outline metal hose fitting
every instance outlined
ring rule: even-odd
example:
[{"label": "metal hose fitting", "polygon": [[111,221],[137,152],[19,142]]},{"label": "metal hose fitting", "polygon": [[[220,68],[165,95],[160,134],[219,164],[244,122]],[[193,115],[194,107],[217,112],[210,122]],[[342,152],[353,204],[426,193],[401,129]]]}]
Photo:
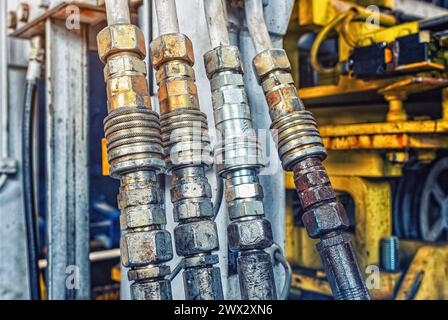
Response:
[{"label": "metal hose fitting", "polygon": [[242,65],[238,47],[227,45],[222,45],[206,53],[204,57],[207,74],[211,84],[215,123],[218,136],[218,140],[215,154],[218,174],[225,179],[225,192],[230,221],[227,231],[228,235],[229,249],[240,254],[237,260],[237,268],[239,276],[241,297],[246,300],[273,300],[277,298],[271,258],[264,250],[273,244],[272,228],[270,222],[265,219],[263,201],[263,190],[258,178],[258,171],[262,168],[261,149],[257,141],[252,122],[251,114],[244,86]]},{"label": "metal hose fitting", "polygon": [[[167,300],[172,298],[171,285],[167,277],[170,273],[170,268],[164,264],[173,258],[172,244],[170,233],[164,229],[166,219],[161,188],[156,175],[165,169],[159,116],[152,108],[146,78],[147,70],[144,60],[146,53],[144,38],[141,30],[128,22],[124,13],[120,19],[120,24],[111,24],[100,32],[97,38],[99,55],[105,66],[104,72],[107,88],[109,114],[104,121],[104,125],[111,176],[122,181],[117,201],[121,210],[120,223],[122,233],[120,244],[122,265],[129,268],[128,277],[133,282],[131,286],[131,297],[137,300]],[[106,2],[106,6],[118,2],[115,0]],[[115,21],[112,16],[108,22]],[[113,11],[109,6],[108,11]]]},{"label": "metal hose fitting", "polygon": [[271,128],[278,147],[279,155],[285,170],[294,172],[294,178],[299,199],[304,211],[302,220],[311,238],[320,238],[321,242],[317,246],[335,299],[346,300],[353,300],[370,299],[353,248],[350,237],[343,232],[350,225],[343,206],[337,200],[326,171],[322,164],[326,154],[316,123],[311,113],[305,110],[294,84],[291,73],[291,67],[285,51],[281,49],[267,49],[257,54],[253,61],[253,66],[259,82],[263,88],[269,108],[269,112],[273,122]]},{"label": "metal hose fitting", "polygon": [[195,74],[193,69],[194,59],[192,43],[185,35],[178,33],[162,34],[151,43],[151,56],[158,86],[158,95],[161,111],[161,123],[165,160],[169,170],[172,174],[171,197],[174,207],[174,220],[179,223],[174,230],[175,247],[178,255],[184,257],[182,262],[185,294],[188,300],[222,300],[223,296],[220,272],[219,268],[215,266],[219,261],[217,256],[211,253],[219,249],[218,234],[213,211],[211,187],[205,175],[205,170],[211,166],[213,162],[212,152],[208,135],[207,117],[200,110],[195,81]]}]

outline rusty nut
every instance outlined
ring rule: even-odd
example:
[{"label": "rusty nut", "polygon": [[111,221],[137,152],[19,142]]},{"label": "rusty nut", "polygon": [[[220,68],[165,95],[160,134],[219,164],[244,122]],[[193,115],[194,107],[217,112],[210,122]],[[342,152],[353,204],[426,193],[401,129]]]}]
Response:
[{"label": "rusty nut", "polygon": [[211,198],[212,194],[211,187],[206,178],[198,179],[200,178],[187,178],[181,180],[181,183],[176,183],[171,189],[171,193],[172,201],[176,202],[183,199],[207,197],[207,198]]},{"label": "rusty nut", "polygon": [[160,191],[156,188],[142,188],[140,189],[133,189],[125,190],[121,189],[119,194],[117,198],[118,202],[119,209],[124,209],[128,207],[144,205],[155,204],[162,202],[162,196]]},{"label": "rusty nut", "polygon": [[202,220],[178,225],[174,230],[174,235],[176,246],[176,251],[179,256],[187,256],[202,253],[204,253],[219,249],[219,245],[217,229],[215,222],[208,220]]},{"label": "rusty nut", "polygon": [[151,57],[152,62],[154,69],[158,70],[161,65],[169,61],[177,60],[181,60],[192,66],[194,63],[194,56],[192,43],[190,39],[185,35],[178,33],[174,34],[168,34],[162,35],[152,41],[150,45]]},{"label": "rusty nut", "polygon": [[207,76],[210,80],[216,73],[227,71],[233,71],[239,73],[243,73],[243,69],[241,61],[238,47],[234,46],[221,46],[207,52],[204,56],[204,61],[206,69]]},{"label": "rusty nut", "polygon": [[106,62],[104,70],[104,74],[105,80],[112,77],[122,75],[128,74],[145,75],[147,74],[147,69],[145,61],[138,58],[139,57],[128,55],[121,55],[123,56],[112,57]]},{"label": "rusty nut", "polygon": [[144,268],[130,269],[128,272],[128,279],[131,281],[139,281],[147,279],[160,278],[162,278],[170,274],[171,271],[169,266],[163,265],[155,265],[157,266],[152,266]]},{"label": "rusty nut", "polygon": [[162,279],[157,281],[149,282],[136,282],[131,285],[131,294],[132,300],[172,300],[172,294],[171,285],[169,280]]},{"label": "rusty nut", "polygon": [[183,274],[184,282],[186,285],[185,287],[186,297],[197,300],[224,300],[222,289],[221,277],[219,268],[215,267],[210,267],[208,268],[199,268],[187,269]]},{"label": "rusty nut", "polygon": [[285,50],[281,49],[269,49],[264,51],[263,51],[254,57],[253,61],[253,65],[258,81],[261,83],[267,75],[275,71],[284,71],[290,73],[291,71],[291,66]]},{"label": "rusty nut", "polygon": [[121,230],[143,227],[154,225],[166,224],[166,220],[165,213],[161,205],[143,205],[132,207],[125,208],[120,216],[120,224]]},{"label": "rusty nut", "polygon": [[171,238],[169,232],[164,230],[152,230],[148,231],[143,231],[126,233],[121,238],[120,245],[122,262],[125,267],[139,267],[151,264],[159,263],[168,261],[172,259],[173,255]]},{"label": "rusty nut", "polygon": [[176,202],[173,210],[174,220],[176,222],[189,219],[198,218],[210,218],[214,216],[213,210],[213,206],[209,198],[205,198],[207,199],[197,200],[193,201],[192,199],[188,199],[184,201],[180,201]]},{"label": "rusty nut", "polygon": [[156,73],[156,80],[159,85],[164,81],[171,78],[177,78],[189,79],[194,82],[195,80],[195,74],[194,70],[191,65],[185,63],[181,61],[169,61],[169,62],[162,64]]},{"label": "rusty nut", "polygon": [[98,49],[99,57],[104,64],[109,56],[122,52],[136,54],[142,61],[146,55],[146,49],[143,32],[136,26],[130,24],[128,25],[115,25],[109,26],[100,31],[97,37]]},{"label": "rusty nut", "polygon": [[265,219],[250,219],[252,220],[239,221],[235,221],[229,224],[228,229],[228,237],[229,249],[232,251],[236,251],[256,249],[264,249],[270,247],[273,242],[273,238],[271,225],[269,221]]},{"label": "rusty nut", "polygon": [[323,235],[337,230],[343,230],[349,227],[350,224],[344,208],[340,203],[332,202],[308,211],[303,214],[302,220],[306,228],[308,233],[311,238],[318,238]]}]

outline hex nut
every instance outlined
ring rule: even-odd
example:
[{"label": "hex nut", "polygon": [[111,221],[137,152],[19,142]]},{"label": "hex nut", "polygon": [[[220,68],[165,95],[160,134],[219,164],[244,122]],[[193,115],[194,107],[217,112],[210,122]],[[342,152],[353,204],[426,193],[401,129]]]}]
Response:
[{"label": "hex nut", "polygon": [[138,58],[138,57],[130,55],[122,55],[108,59],[105,65],[104,72],[104,76],[106,80],[111,77],[118,75],[124,74],[128,72],[138,73],[142,75],[147,75],[147,69],[145,61]]},{"label": "hex nut", "polygon": [[235,88],[233,87],[225,87],[215,91],[212,94],[212,103],[215,108],[226,105],[235,104],[248,104],[247,96],[244,87]]},{"label": "hex nut", "polygon": [[214,267],[210,268],[201,268],[187,269],[183,274],[184,281],[185,285],[185,290],[187,299],[192,300],[223,300],[224,298],[222,290],[221,277],[219,268]]},{"label": "hex nut", "polygon": [[260,184],[258,183],[246,183],[248,184],[235,185],[231,185],[226,188],[225,197],[226,197],[226,201],[229,202],[239,199],[256,198],[263,197],[263,190]]},{"label": "hex nut", "polygon": [[234,46],[221,46],[207,52],[204,56],[204,62],[206,69],[207,76],[210,80],[216,73],[227,71],[234,71],[238,73],[243,73],[243,69],[241,61],[238,47]]},{"label": "hex nut", "polygon": [[122,210],[122,214],[120,216],[120,224],[121,230],[143,227],[153,225],[166,224],[166,220],[165,213],[161,205],[156,204],[154,205],[144,205],[126,208]]},{"label": "hex nut", "polygon": [[168,231],[162,230],[151,230],[149,231],[130,232],[125,234],[121,237],[120,246],[122,254],[121,255],[123,265],[127,267],[138,267],[156,263],[165,262],[171,260],[173,256],[171,237]]},{"label": "hex nut", "polygon": [[291,66],[285,50],[281,49],[268,49],[263,51],[254,57],[253,61],[253,65],[258,81],[261,83],[266,76],[270,73],[274,71],[284,71],[290,73],[291,71]]},{"label": "hex nut", "polygon": [[270,247],[273,242],[272,228],[270,222],[266,219],[250,219],[252,220],[239,221],[235,221],[229,224],[228,229],[228,237],[229,249],[232,251],[236,251],[256,249],[264,249]]},{"label": "hex nut", "polygon": [[208,220],[202,220],[178,225],[174,230],[174,235],[177,255],[182,256],[186,256],[213,251],[219,249],[219,245],[217,229],[215,222]]},{"label": "hex nut", "polygon": [[207,199],[197,200],[193,201],[192,199],[188,199],[184,201],[180,201],[176,202],[173,211],[174,217],[174,221],[177,222],[184,220],[195,218],[210,218],[214,216],[213,210],[213,206],[209,198],[205,198]]},{"label": "hex nut", "polygon": [[235,219],[244,217],[253,216],[259,216],[264,215],[264,206],[262,201],[257,200],[253,200],[251,201],[242,201],[231,203],[228,205],[228,209],[229,215],[231,219]]},{"label": "hex nut", "polygon": [[156,278],[161,278],[170,274],[171,271],[169,266],[163,265],[156,265],[158,266],[153,266],[146,268],[130,269],[128,272],[128,279],[131,281],[139,281],[147,279]]},{"label": "hex nut", "polygon": [[169,280],[159,280],[152,282],[136,282],[131,285],[131,296],[133,300],[172,300],[172,292],[170,282]]},{"label": "hex nut", "polygon": [[305,190],[298,192],[302,207],[305,209],[317,203],[328,200],[335,199],[336,195],[332,187],[330,185],[326,186],[321,186],[311,187]]},{"label": "hex nut", "polygon": [[340,203],[332,202],[308,211],[303,214],[302,220],[306,228],[308,233],[311,238],[318,238],[323,235],[334,231],[347,229],[350,225],[350,223],[344,208]]},{"label": "hex nut", "polygon": [[154,204],[161,203],[162,199],[161,191],[156,188],[144,188],[140,189],[136,189],[124,190],[120,189],[120,192],[118,196],[118,205],[120,209],[124,209],[128,207],[134,206]]},{"label": "hex nut", "polygon": [[177,60],[181,60],[186,62],[187,64],[192,65],[194,64],[194,55],[192,43],[190,39],[185,35],[178,33],[174,34],[168,34],[162,35],[152,41],[150,45],[151,57],[152,62],[154,69],[158,70],[161,65],[169,61]]},{"label": "hex nut", "polygon": [[175,202],[187,198],[195,198],[206,197],[211,198],[212,194],[211,187],[207,180],[204,178],[200,179],[194,178],[181,179],[180,183],[176,183],[171,189],[171,193],[172,201]]},{"label": "hex nut", "polygon": [[136,26],[131,24],[127,25],[115,25],[109,26],[100,31],[97,37],[98,49],[100,60],[104,63],[106,63],[107,58],[111,55],[122,52],[133,53],[139,56],[143,60],[146,55],[146,47],[143,32]]}]

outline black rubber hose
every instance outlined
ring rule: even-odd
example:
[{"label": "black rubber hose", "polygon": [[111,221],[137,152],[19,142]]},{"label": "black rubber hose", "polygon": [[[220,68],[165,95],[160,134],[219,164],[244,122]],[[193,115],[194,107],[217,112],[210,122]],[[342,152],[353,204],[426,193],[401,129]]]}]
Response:
[{"label": "black rubber hose", "polygon": [[33,112],[36,102],[37,83],[33,80],[28,80],[26,84],[23,115],[22,148],[22,179],[24,207],[27,248],[28,262],[29,280],[30,298],[33,300],[40,300],[41,298],[39,275],[38,260],[37,219],[35,201],[35,196],[33,178],[33,154],[32,150],[33,132]]}]

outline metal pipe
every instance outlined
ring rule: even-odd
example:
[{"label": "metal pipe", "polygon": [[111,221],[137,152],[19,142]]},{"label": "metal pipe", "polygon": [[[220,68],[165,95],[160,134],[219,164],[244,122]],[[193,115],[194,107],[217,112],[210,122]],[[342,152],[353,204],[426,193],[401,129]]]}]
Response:
[{"label": "metal pipe", "polygon": [[[134,281],[131,285],[131,297],[136,300],[168,300],[172,298],[171,283],[169,279],[170,268],[164,264],[173,258],[171,235],[165,230],[166,220],[161,186],[157,175],[165,170],[159,116],[152,107],[147,82],[147,69],[144,60],[146,56],[146,48],[143,34],[138,27],[128,23],[120,24],[124,21],[122,13],[119,20],[109,14],[109,25],[98,34],[98,48],[100,59],[106,64],[105,77],[107,88],[109,113],[104,122],[109,161],[111,165],[110,176],[120,180],[121,184],[118,198],[119,206],[121,210],[120,223],[122,234],[120,245],[122,265],[130,269],[128,273],[129,280]],[[129,12],[127,0],[120,1],[105,1],[108,12],[122,11]],[[121,41],[113,41],[114,37],[119,37]]]},{"label": "metal pipe", "polygon": [[230,45],[229,35],[227,27],[227,22],[225,18],[222,0],[204,0],[204,6],[209,33],[209,37],[211,42],[212,48],[215,48],[221,46],[226,46]]},{"label": "metal pipe", "polygon": [[211,167],[213,161],[206,116],[200,109],[195,81],[193,45],[188,37],[178,32],[176,9],[174,1],[156,0],[156,7],[160,36],[151,43],[151,60],[155,70],[158,87],[158,95],[161,112],[161,123],[165,157],[169,171],[172,175],[171,196],[174,208],[174,221],[179,223],[174,230],[175,245],[177,254],[183,257],[182,261],[185,295],[188,300],[223,300],[220,269],[214,265],[219,264],[219,257],[212,253],[219,249],[218,232],[214,219],[215,213],[213,209],[211,187],[205,174],[205,170]]},{"label": "metal pipe", "polygon": [[245,0],[245,10],[248,27],[250,33],[252,38],[256,53],[259,53],[267,49],[273,48],[272,42],[264,19],[263,6],[263,0]]},{"label": "metal pipe", "polygon": [[176,8],[175,0],[155,0],[155,6],[157,18],[159,34],[160,35],[175,33],[179,33],[179,26]]},{"label": "metal pipe", "polygon": [[[338,202],[327,173],[321,162],[326,158],[326,152],[315,121],[311,113],[306,111],[292,79],[290,63],[285,51],[281,49],[270,49],[266,43],[262,45],[258,44],[258,30],[248,28],[259,53],[253,58],[253,67],[258,80],[264,91],[268,105],[272,123],[271,127],[283,167],[286,171],[294,171],[294,178],[298,195],[304,212],[302,220],[310,237],[322,240],[317,246],[331,288],[335,299],[346,300],[355,300],[370,299],[350,238],[344,231],[349,227],[349,222],[343,206]],[[261,21],[260,7],[248,6],[257,0],[246,0],[246,5],[247,21],[251,20],[250,14],[255,14],[259,23],[265,24],[264,19]]]},{"label": "metal pipe", "polygon": [[228,45],[229,36],[224,15],[223,3],[219,0],[213,1],[205,0],[204,5],[206,18],[209,28],[213,50],[207,52],[204,56],[207,74],[211,84],[215,123],[216,129],[219,135],[215,152],[217,169],[219,175],[226,180],[225,186],[226,200],[231,222],[227,229],[230,250],[241,254],[237,259],[237,268],[239,276],[241,297],[245,299],[269,300],[276,299],[276,292],[271,259],[265,251],[273,242],[271,223],[265,219],[263,201],[263,191],[258,178],[258,171],[262,168],[261,153],[253,128],[251,113],[247,101],[243,78],[243,71],[238,47]]},{"label": "metal pipe", "polygon": [[[8,105],[8,36],[7,38],[8,31],[6,18],[7,10],[7,1],[1,1],[1,7],[0,14],[3,15],[0,19],[0,80],[1,88],[0,86],[1,122],[0,126],[1,134],[1,138],[0,161],[8,158],[9,149],[8,138],[8,112],[9,114]],[[0,189],[3,187],[7,179],[7,173],[0,173]]]},{"label": "metal pipe", "polygon": [[105,0],[106,11],[107,17],[107,21],[108,25],[129,24],[131,23],[128,2],[127,0]]}]

